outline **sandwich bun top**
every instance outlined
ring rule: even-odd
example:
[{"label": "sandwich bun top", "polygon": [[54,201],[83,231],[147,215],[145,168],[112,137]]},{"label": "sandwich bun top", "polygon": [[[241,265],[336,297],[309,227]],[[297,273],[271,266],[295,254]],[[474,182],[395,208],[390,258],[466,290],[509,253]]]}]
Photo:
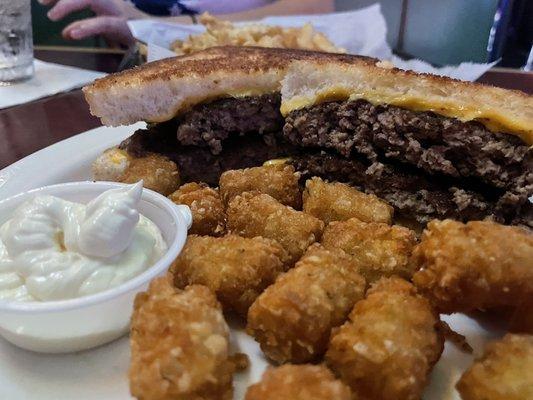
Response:
[{"label": "sandwich bun top", "polygon": [[[227,47],[214,47],[188,55],[170,58],[145,64],[139,67],[104,77],[83,88],[84,93],[92,114],[100,118],[103,124],[113,126],[131,124],[139,121],[156,122],[164,122],[195,105],[222,97],[235,97],[267,94],[280,91],[281,81],[288,66],[293,60],[332,57],[331,53],[254,47]],[[334,54],[346,62],[357,59],[364,62],[375,63],[372,58],[350,56]]]},{"label": "sandwich bun top", "polygon": [[479,121],[492,131],[510,133],[518,136],[529,145],[533,145],[533,97],[519,91],[514,91],[432,75],[400,70],[368,57],[287,49],[227,46],[210,48],[193,54],[152,62],[136,68],[104,77],[83,88],[84,93],[92,114],[100,118],[105,125],[115,126],[129,124],[139,121],[156,122],[166,121],[198,104],[224,97],[254,96],[282,91],[281,111],[284,116],[294,110],[331,100],[364,99],[375,104],[390,104],[417,111],[428,111],[465,121]]}]

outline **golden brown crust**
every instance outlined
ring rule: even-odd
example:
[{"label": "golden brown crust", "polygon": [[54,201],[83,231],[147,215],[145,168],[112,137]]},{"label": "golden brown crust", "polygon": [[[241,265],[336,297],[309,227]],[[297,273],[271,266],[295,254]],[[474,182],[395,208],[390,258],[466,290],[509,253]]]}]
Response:
[{"label": "golden brown crust", "polygon": [[135,183],[142,179],[144,182],[144,187],[155,191],[165,196],[173,192],[179,187],[180,181],[179,173],[176,164],[165,156],[157,154],[151,154],[140,158],[131,158],[123,174],[120,176],[119,181],[125,183]]},{"label": "golden brown crust", "polygon": [[189,206],[193,219],[191,227],[189,229],[189,234],[220,236],[225,233],[226,216],[224,206],[220,197],[218,190],[214,189],[203,183],[198,183],[192,182],[181,186],[178,190],[168,196],[170,200],[177,204],[183,204]]},{"label": "golden brown crust", "polygon": [[230,74],[237,72],[254,73],[272,69],[284,69],[292,60],[311,60],[322,61],[335,60],[345,62],[359,62],[373,65],[378,60],[368,57],[291,49],[230,46],[221,46],[210,48],[188,55],[169,58],[148,63],[138,67],[109,75],[98,79],[83,89],[86,94],[96,90],[111,90],[115,87],[125,85],[131,82],[139,82],[148,83],[153,80],[167,80],[192,76],[200,78],[214,72]]},{"label": "golden brown crust", "polygon": [[429,223],[422,236],[421,243],[413,250],[412,263],[422,269],[413,276],[413,281],[425,295],[429,297],[441,312],[449,313],[501,306],[518,306],[533,293],[533,235],[524,229],[502,225],[487,221],[473,221],[465,224],[452,220],[434,221]]},{"label": "golden brown crust", "polygon": [[413,285],[397,277],[380,279],[368,292],[366,299],[356,303],[347,322],[333,333],[326,356],[327,365],[362,399],[377,400],[420,399],[430,371],[442,353],[444,341],[439,329],[439,317],[425,298],[417,293]]},{"label": "golden brown crust", "polygon": [[282,164],[275,164],[243,169],[225,171],[220,177],[219,185],[221,195],[226,205],[236,196],[248,191],[256,191],[270,195],[284,205],[290,206],[296,209],[301,209],[302,198],[299,187],[299,174],[296,173],[292,165]]},{"label": "golden brown crust", "polygon": [[314,177],[306,181],[305,189],[303,195],[303,211],[320,219],[327,224],[333,221],[343,221],[354,217],[364,222],[377,222],[389,224],[391,223],[393,212],[393,208],[384,201],[372,194],[367,194],[345,184],[336,182],[328,183],[318,177]]},{"label": "golden brown crust", "polygon": [[407,228],[396,225],[390,226],[386,224],[373,222],[369,223],[362,222],[356,218],[352,218],[346,221],[339,221],[330,223],[323,232],[321,243],[327,248],[339,248],[358,260],[361,273],[370,284],[383,276],[387,277],[397,275],[409,280],[416,270],[416,266],[411,264],[409,259],[416,244],[416,236],[415,232]]},{"label": "golden brown crust", "polygon": [[154,279],[147,292],[138,293],[135,302],[131,325],[131,363],[129,372],[130,390],[133,396],[141,400],[173,400],[177,399],[200,400],[204,399],[225,400],[232,400],[232,382],[233,364],[228,360],[229,330],[224,320],[220,305],[213,294],[206,287],[197,285],[188,287],[182,291],[173,287],[169,276]]},{"label": "golden brown crust", "polygon": [[343,323],[355,302],[363,298],[366,284],[364,278],[359,274],[357,261],[338,249],[328,250],[317,244],[313,244],[290,271],[282,275],[260,295],[250,308],[248,315],[247,331],[259,342],[266,356],[277,363],[291,362],[298,363],[314,361],[325,352],[331,329]]},{"label": "golden brown crust", "polygon": [[[482,90],[491,85],[463,81],[443,76],[415,72],[410,70],[403,70],[396,68],[381,68],[376,66],[379,60],[369,57],[348,54],[330,53],[295,49],[265,48],[249,46],[244,47],[236,46],[217,46],[188,55],[174,57],[156,61],[137,67],[100,78],[84,88],[84,93],[89,93],[94,90],[110,90],[116,86],[120,86],[132,81],[137,82],[149,82],[156,79],[168,80],[191,75],[201,77],[211,73],[223,71],[229,74],[239,71],[249,73],[262,71],[274,68],[278,69],[287,67],[290,62],[297,60],[311,60],[318,65],[323,65],[335,62],[343,64],[361,64],[389,70],[400,75],[425,77],[440,85],[447,85],[451,83],[461,86]],[[505,90],[527,100],[530,96],[517,90]]]},{"label": "golden brown crust", "polygon": [[275,281],[276,277],[285,269],[282,260],[287,258],[285,251],[276,241],[260,237],[245,238],[231,234],[220,238],[205,236],[190,235],[182,251],[171,268],[176,286],[182,288],[191,284],[201,284],[207,286],[214,292],[226,311],[234,311],[245,317],[250,306],[261,292]]},{"label": "golden brown crust", "polygon": [[289,255],[287,264],[292,265],[301,257],[309,246],[320,239],[324,225],[322,221],[312,216],[284,205],[268,195],[255,192],[247,192],[234,198],[229,204],[227,209],[228,223],[228,229],[233,233],[246,237],[261,236],[276,240],[285,248]]},{"label": "golden brown crust", "polygon": [[336,379],[330,371],[323,365],[291,365],[287,364],[276,368],[270,368],[266,370],[260,382],[250,386],[246,394],[245,400],[353,400],[349,388],[340,381]]},{"label": "golden brown crust", "polygon": [[504,338],[488,345],[483,356],[477,360],[473,364],[463,375],[457,384],[457,388],[463,400],[524,400],[533,398],[533,335],[522,335],[506,334]]}]

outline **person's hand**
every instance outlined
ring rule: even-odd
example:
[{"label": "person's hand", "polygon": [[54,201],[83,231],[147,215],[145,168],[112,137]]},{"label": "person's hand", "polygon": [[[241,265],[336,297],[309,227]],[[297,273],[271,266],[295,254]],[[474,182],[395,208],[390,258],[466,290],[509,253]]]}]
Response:
[{"label": "person's hand", "polygon": [[123,0],[39,0],[42,5],[54,5],[48,13],[48,17],[53,21],[57,21],[62,19],[73,12],[88,8],[92,10],[97,16],[81,20],[72,23],[63,30],[62,35],[67,39],[78,40],[97,35],[101,35],[111,44],[130,45],[135,41],[127,25],[127,19],[135,16],[134,7],[129,3]]}]

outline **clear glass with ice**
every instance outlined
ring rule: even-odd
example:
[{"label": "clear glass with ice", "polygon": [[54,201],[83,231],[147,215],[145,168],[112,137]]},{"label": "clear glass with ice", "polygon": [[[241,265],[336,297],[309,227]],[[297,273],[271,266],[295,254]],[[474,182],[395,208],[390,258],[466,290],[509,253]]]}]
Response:
[{"label": "clear glass with ice", "polygon": [[31,17],[31,0],[0,0],[0,85],[13,83],[27,79],[32,76],[34,71],[33,60],[33,47]]}]

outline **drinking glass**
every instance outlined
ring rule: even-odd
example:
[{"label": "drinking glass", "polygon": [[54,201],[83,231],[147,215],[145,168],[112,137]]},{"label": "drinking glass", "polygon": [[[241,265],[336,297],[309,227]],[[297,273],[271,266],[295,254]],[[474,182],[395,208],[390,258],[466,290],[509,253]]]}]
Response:
[{"label": "drinking glass", "polygon": [[31,0],[0,0],[0,84],[8,84],[27,79],[31,77],[34,71],[33,60],[33,47],[31,17]]}]

